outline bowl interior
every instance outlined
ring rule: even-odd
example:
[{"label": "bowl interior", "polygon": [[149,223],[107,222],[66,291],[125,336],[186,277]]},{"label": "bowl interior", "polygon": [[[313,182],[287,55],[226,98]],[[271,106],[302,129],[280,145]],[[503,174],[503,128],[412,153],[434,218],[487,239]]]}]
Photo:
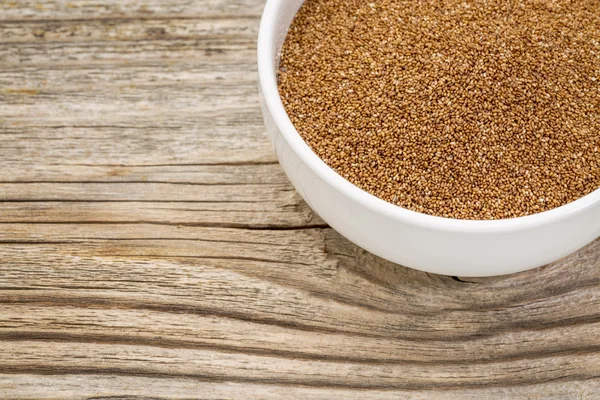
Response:
[{"label": "bowl interior", "polygon": [[565,219],[574,213],[578,214],[593,206],[600,204],[600,189],[593,192],[573,202],[545,212],[522,217],[500,220],[461,220],[428,215],[412,211],[386,202],[362,190],[343,178],[321,160],[307,145],[296,130],[286,112],[282,103],[277,86],[277,73],[280,57],[280,51],[286,38],[287,32],[296,14],[305,0],[267,0],[260,28],[258,44],[258,60],[260,84],[267,108],[282,135],[302,161],[327,183],[346,193],[350,197],[364,206],[385,214],[391,218],[398,219],[418,225],[437,229],[469,232],[476,231],[484,232],[528,229],[538,225]]}]

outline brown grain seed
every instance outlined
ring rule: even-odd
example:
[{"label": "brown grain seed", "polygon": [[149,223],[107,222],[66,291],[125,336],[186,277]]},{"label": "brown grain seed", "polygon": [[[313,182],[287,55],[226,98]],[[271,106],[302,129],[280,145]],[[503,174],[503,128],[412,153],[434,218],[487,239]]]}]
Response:
[{"label": "brown grain seed", "polygon": [[600,187],[600,1],[594,0],[307,0],[297,15],[285,41],[278,75],[281,97],[293,123],[314,152],[343,177],[368,192],[400,206],[428,214],[461,219],[497,219],[517,217],[545,211],[576,200]]}]

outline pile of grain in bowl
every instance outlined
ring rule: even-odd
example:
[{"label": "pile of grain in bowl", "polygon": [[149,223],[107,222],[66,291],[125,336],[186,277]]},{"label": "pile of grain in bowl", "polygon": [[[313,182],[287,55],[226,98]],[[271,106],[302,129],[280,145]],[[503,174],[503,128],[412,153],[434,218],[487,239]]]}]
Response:
[{"label": "pile of grain in bowl", "polygon": [[450,218],[482,220],[511,218],[529,215],[565,205],[600,188],[600,0],[307,0],[294,20],[283,47],[278,75],[280,93],[285,107],[298,132],[321,159],[349,182],[386,201],[417,212]]}]

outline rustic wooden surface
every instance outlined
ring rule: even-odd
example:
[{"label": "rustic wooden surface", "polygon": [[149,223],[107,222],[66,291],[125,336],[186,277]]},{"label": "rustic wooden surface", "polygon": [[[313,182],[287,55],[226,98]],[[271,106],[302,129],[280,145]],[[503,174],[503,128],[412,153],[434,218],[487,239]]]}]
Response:
[{"label": "rustic wooden surface", "polygon": [[14,0],[1,0],[0,15],[0,398],[85,398],[436,399],[600,399],[600,241],[553,265],[513,276],[483,279],[434,276],[392,265],[356,247],[327,227],[300,199],[285,178],[266,139],[257,98],[255,42],[263,0]]}]

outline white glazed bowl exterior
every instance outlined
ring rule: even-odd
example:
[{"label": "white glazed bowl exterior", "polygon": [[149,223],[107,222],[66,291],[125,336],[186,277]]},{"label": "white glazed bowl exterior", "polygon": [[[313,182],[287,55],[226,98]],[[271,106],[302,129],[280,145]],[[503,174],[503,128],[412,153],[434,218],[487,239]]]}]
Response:
[{"label": "white glazed bowl exterior", "polygon": [[383,201],[351,184],[326,165],[308,146],[298,134],[286,113],[278,92],[276,76],[279,53],[291,22],[304,0],[268,0],[262,17],[258,45],[258,62],[260,82],[261,104],[268,132],[279,161],[293,185],[313,210],[334,229],[359,246],[383,258],[412,268],[439,274],[465,276],[491,276],[513,273],[541,266],[559,259],[591,242],[600,235],[600,189],[572,203],[550,211],[520,218],[492,221],[471,221],[441,218],[410,211]]}]

